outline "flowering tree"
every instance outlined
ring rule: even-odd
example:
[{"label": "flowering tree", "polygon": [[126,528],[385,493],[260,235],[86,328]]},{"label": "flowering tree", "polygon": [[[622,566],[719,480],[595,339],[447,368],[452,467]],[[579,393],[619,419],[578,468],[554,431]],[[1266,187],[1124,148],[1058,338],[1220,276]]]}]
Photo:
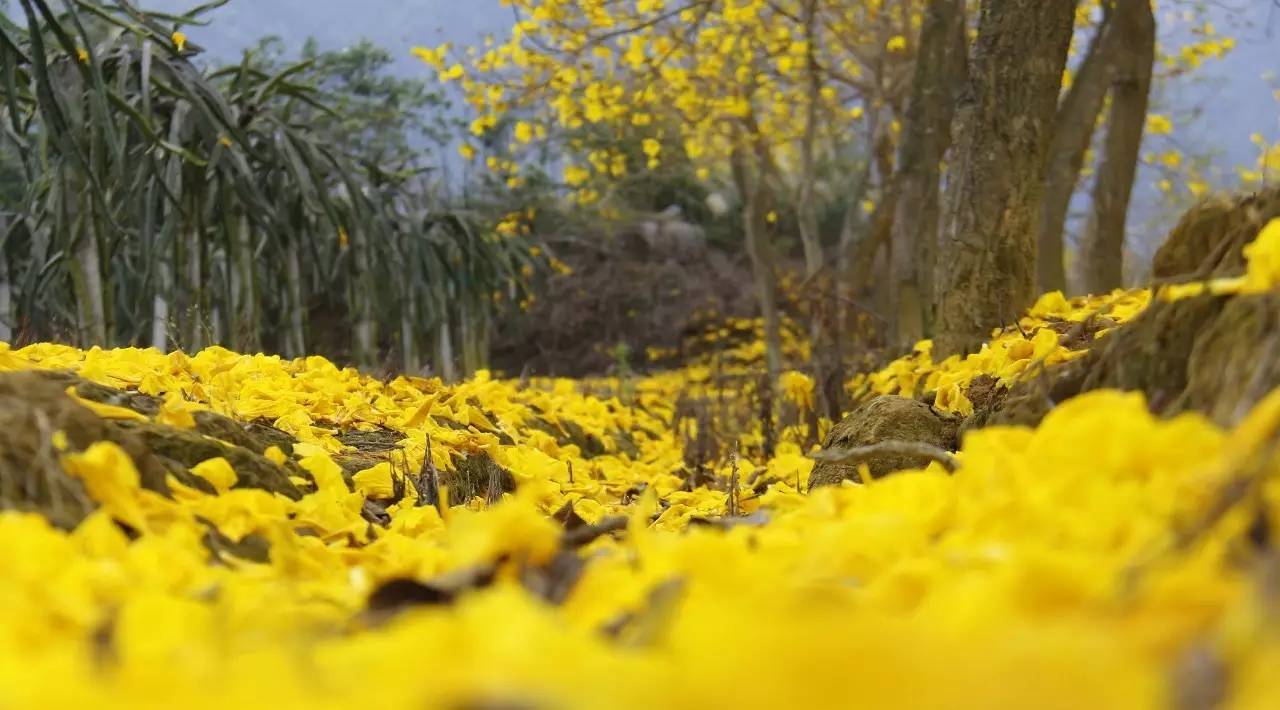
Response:
[{"label": "flowering tree", "polygon": [[[476,115],[471,131],[482,140],[505,128],[513,148],[564,140],[563,185],[580,204],[607,198],[603,186],[633,168],[652,169],[675,154],[698,165],[699,176],[731,182],[740,198],[746,250],[753,265],[755,288],[765,320],[769,371],[775,378],[780,368],[778,311],[771,226],[775,205],[784,198],[795,205],[808,276],[816,274],[826,263],[818,230],[816,162],[821,150],[865,136],[887,137],[907,90],[923,3],[919,0],[866,0],[858,3],[823,0],[641,0],[630,4],[598,0],[511,0],[516,19],[508,40],[457,56],[448,46],[416,50],[420,57],[437,68],[444,79],[457,80]],[[618,152],[616,140],[594,145],[583,135],[590,130],[637,138],[644,157],[638,161]],[[491,157],[489,167],[516,172],[517,161]]]}]

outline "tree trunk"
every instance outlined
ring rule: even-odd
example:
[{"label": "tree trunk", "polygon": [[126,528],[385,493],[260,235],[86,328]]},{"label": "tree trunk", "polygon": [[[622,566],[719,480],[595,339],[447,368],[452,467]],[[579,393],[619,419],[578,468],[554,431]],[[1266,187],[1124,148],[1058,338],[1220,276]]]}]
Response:
[{"label": "tree trunk", "polygon": [[[206,316],[205,301],[202,228],[197,217],[193,216],[184,231],[185,285],[187,311],[186,316],[187,326],[182,347],[193,353],[203,348]],[[199,215],[200,207],[197,200],[193,200],[192,215]]]},{"label": "tree trunk", "polygon": [[739,146],[733,157],[735,178],[743,201],[742,210],[745,244],[751,264],[757,298],[764,324],[767,375],[772,386],[776,386],[780,374],[782,361],[781,348],[780,318],[773,263],[772,247],[767,232],[767,209],[762,165],[748,165],[754,153]]},{"label": "tree trunk", "polygon": [[1126,219],[1143,136],[1155,57],[1156,26],[1149,0],[1119,0],[1116,9],[1116,30],[1119,37],[1119,58],[1109,113],[1104,156],[1095,185],[1092,214],[1082,250],[1082,273],[1086,290],[1092,293],[1102,293],[1120,287],[1123,281],[1123,254]]},{"label": "tree trunk", "polygon": [[285,306],[288,310],[287,321],[287,335],[285,353],[294,358],[305,356],[306,352],[305,325],[306,306],[303,294],[302,271],[297,247],[287,249],[286,266],[286,278],[287,298]]},{"label": "tree trunk", "polygon": [[1117,40],[1108,6],[1103,4],[1105,16],[1098,28],[1071,86],[1058,109],[1053,139],[1050,146],[1038,235],[1038,290],[1045,292],[1057,290],[1065,291],[1067,286],[1064,262],[1064,235],[1066,218],[1108,89]]},{"label": "tree trunk", "polygon": [[168,259],[160,258],[157,265],[157,277],[158,283],[153,297],[151,345],[160,351],[167,351],[169,347],[169,322],[170,316],[168,296],[170,292],[172,279]]},{"label": "tree trunk", "polygon": [[[804,20],[806,45],[806,69],[808,86],[806,99],[805,126],[800,148],[800,181],[797,199],[798,225],[804,253],[806,278],[813,278],[823,268],[823,252],[820,238],[815,190],[816,175],[814,149],[818,127],[817,107],[820,90],[820,81],[815,53],[814,38],[817,0],[806,0]],[[816,323],[811,329],[811,335],[817,335]]]},{"label": "tree trunk", "polygon": [[376,363],[376,323],[374,311],[375,284],[373,280],[372,265],[369,256],[370,244],[362,227],[354,225],[350,235],[350,246],[353,251],[353,301],[354,321],[353,340],[355,361],[361,366],[370,367]]},{"label": "tree trunk", "polygon": [[261,349],[260,336],[260,320],[258,310],[258,299],[254,255],[254,244],[252,228],[247,215],[241,214],[236,218],[234,240],[234,263],[228,266],[233,269],[234,279],[231,331],[235,340],[235,347],[241,352],[256,352]]},{"label": "tree trunk", "polygon": [[[80,346],[87,348],[92,345],[107,347],[107,324],[100,248],[93,226],[92,204],[77,204],[72,208],[76,210],[75,217],[70,221],[75,239],[70,266],[73,286],[76,299]],[[68,190],[66,198],[74,202],[83,199],[87,203],[91,202],[88,190]]]},{"label": "tree trunk", "polygon": [[436,373],[447,383],[455,381],[456,377],[455,359],[450,324],[448,317],[444,315],[437,327],[436,350],[435,356],[436,360],[435,366]]},{"label": "tree trunk", "polygon": [[418,374],[420,369],[416,337],[416,329],[418,325],[417,303],[407,269],[405,269],[402,284],[403,304],[401,309],[401,325],[400,329],[402,368],[406,373]]},{"label": "tree trunk", "polygon": [[9,247],[8,231],[10,222],[7,214],[0,213],[0,342],[9,343],[13,342],[12,284],[7,254]]},{"label": "tree trunk", "polygon": [[978,35],[965,96],[959,108],[954,180],[949,183],[948,209],[942,244],[943,261],[937,345],[940,355],[960,352],[985,340],[992,329],[1010,321],[1029,305],[1034,296],[1036,257],[1035,227],[1042,193],[1045,162],[1074,19],[1075,3],[1064,0],[986,0],[981,6]]},{"label": "tree trunk", "polygon": [[898,153],[895,206],[891,237],[890,308],[897,346],[906,348],[925,337],[932,320],[933,288],[938,222],[940,163],[950,144],[950,127],[954,112],[956,67],[963,67],[966,53],[964,0],[935,0],[929,6],[921,28],[912,91],[905,113]]}]

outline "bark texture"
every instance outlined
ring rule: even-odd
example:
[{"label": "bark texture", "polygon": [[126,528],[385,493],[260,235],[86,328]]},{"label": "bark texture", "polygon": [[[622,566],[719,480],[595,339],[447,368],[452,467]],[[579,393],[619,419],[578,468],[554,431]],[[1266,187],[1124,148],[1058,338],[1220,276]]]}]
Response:
[{"label": "bark texture", "polygon": [[767,209],[763,162],[756,152],[740,148],[733,157],[735,180],[741,195],[746,249],[751,263],[756,294],[764,323],[767,375],[771,386],[776,386],[781,369],[781,328],[775,275],[773,269],[774,260],[772,246],[767,230]]},{"label": "bark texture", "polygon": [[1112,20],[1114,14],[1104,5],[1105,16],[1099,27],[1066,95],[1059,106],[1053,139],[1050,148],[1038,235],[1038,286],[1040,291],[1066,290],[1067,284],[1064,260],[1064,230],[1070,204],[1111,83],[1113,61],[1116,55],[1117,35]]},{"label": "bark texture", "polygon": [[1104,156],[1095,185],[1092,214],[1083,245],[1081,264],[1084,288],[1091,293],[1101,293],[1120,287],[1123,281],[1123,254],[1126,219],[1144,131],[1155,56],[1156,24],[1149,0],[1119,0],[1116,6],[1115,28],[1118,35],[1116,75],[1112,87]]},{"label": "bark texture", "polygon": [[949,184],[948,212],[943,233],[937,349],[942,354],[960,352],[984,340],[992,329],[1006,322],[1029,305],[1034,296],[1036,255],[1035,232],[1043,189],[1044,168],[1074,18],[1075,2],[1031,0],[988,0],[982,4],[978,35],[965,94],[959,109],[954,180]]},{"label": "bark texture", "polygon": [[967,50],[964,0],[935,0],[929,6],[922,25],[911,95],[906,106],[897,167],[897,196],[891,236],[892,269],[891,280],[892,308],[898,345],[907,348],[925,336],[931,327],[938,231],[940,163],[950,144],[957,83],[962,82]]}]

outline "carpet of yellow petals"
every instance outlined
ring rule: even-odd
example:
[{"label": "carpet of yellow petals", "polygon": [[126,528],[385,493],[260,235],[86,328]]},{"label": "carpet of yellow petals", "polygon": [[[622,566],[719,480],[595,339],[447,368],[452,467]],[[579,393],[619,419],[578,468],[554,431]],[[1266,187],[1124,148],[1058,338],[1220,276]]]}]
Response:
[{"label": "carpet of yellow petals", "polygon": [[896,360],[880,371],[854,377],[847,387],[855,397],[895,394],[910,396],[927,392],[937,392],[935,405],[941,410],[964,416],[972,414],[974,410],[964,391],[975,377],[985,374],[995,378],[1001,386],[1008,387],[1025,373],[1033,374],[1041,368],[1063,363],[1085,355],[1088,350],[1065,342],[1077,327],[1080,337],[1097,338],[1140,314],[1149,303],[1151,292],[1147,289],[1120,290],[1100,296],[1085,296],[1068,299],[1056,291],[1046,294],[1015,324],[993,332],[991,340],[977,352],[964,356],[952,355],[935,364],[932,358],[932,342],[926,339],[917,344],[912,354]]},{"label": "carpet of yellow petals", "polygon": [[[1152,707],[1223,694],[1233,707],[1276,707],[1280,700],[1280,572],[1259,546],[1259,536],[1280,526],[1280,457],[1267,445],[1280,423],[1280,392],[1271,394],[1235,431],[1223,431],[1196,414],[1156,420],[1138,395],[1098,390],[1060,404],[1037,428],[989,428],[966,435],[955,475],[932,469],[803,494],[810,463],[795,444],[783,444],[771,460],[736,462],[768,487],[740,485],[737,524],[706,524],[726,515],[730,495],[723,485],[686,489],[672,400],[691,375],[671,373],[635,380],[630,400],[588,394],[585,384],[567,380],[519,383],[480,376],[452,387],[414,377],[382,382],[314,357],[295,361],[210,348],[194,355],[39,345],[0,351],[0,369],[69,369],[90,380],[163,398],[158,421],[185,427],[202,407],[246,421],[265,418],[300,441],[291,454],[313,479],[300,501],[238,486],[236,473],[220,458],[197,467],[216,495],[171,482],[171,498],[142,489],[131,459],[109,442],[59,456],[101,507],[72,531],[57,530],[38,514],[0,512],[0,707],[479,707],[489,704],[541,707]],[[932,363],[927,347],[852,385],[878,392],[914,392],[922,379],[958,412],[961,392],[943,393],[982,372],[1002,379],[1075,356],[1048,325],[1101,313],[1118,325],[1144,307],[1146,292],[1123,292],[1083,302],[1051,296],[977,355]],[[360,515],[365,498],[387,499],[398,471],[418,471],[431,439],[432,462],[445,471],[461,456],[485,452],[514,475],[518,489],[497,501],[453,501],[453,507],[417,506],[412,493],[388,509],[389,525],[372,525]],[[453,598],[379,617],[365,612],[371,594],[396,579],[437,580],[488,568],[492,577]],[[620,515],[627,523],[571,553],[584,563],[573,584],[553,595],[529,581],[535,571],[550,579],[566,553],[562,525],[550,516],[567,505],[588,525]],[[346,481],[336,462],[342,432],[375,429],[399,432],[398,454]],[[210,523],[232,542],[254,534],[271,546],[267,563],[212,556],[204,542]],[[548,430],[547,423],[591,433],[603,446],[592,455]],[[1240,490],[1250,480],[1248,499],[1219,516],[1224,493]],[[139,415],[95,404],[103,417]]]}]

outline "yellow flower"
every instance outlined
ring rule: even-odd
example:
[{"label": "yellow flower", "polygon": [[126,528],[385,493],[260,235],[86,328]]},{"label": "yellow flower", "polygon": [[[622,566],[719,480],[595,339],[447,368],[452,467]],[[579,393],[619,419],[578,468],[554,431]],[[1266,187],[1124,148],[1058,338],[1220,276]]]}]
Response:
[{"label": "yellow flower", "polygon": [[187,38],[186,34],[180,31],[174,31],[171,36],[171,39],[177,50],[180,52],[184,51],[187,43]]},{"label": "yellow flower", "polygon": [[1247,263],[1244,289],[1248,292],[1264,293],[1280,287],[1280,218],[1275,218],[1265,225],[1253,242],[1245,246],[1244,253]]},{"label": "yellow flower", "polygon": [[119,446],[111,442],[97,442],[81,453],[66,454],[62,458],[63,468],[71,475],[82,481],[89,496],[120,521],[140,530],[148,529],[145,515],[139,501],[140,477],[132,460]]},{"label": "yellow flower", "polygon": [[888,40],[886,44],[886,50],[890,52],[900,52],[905,50],[907,45],[906,38],[901,35],[895,35]]},{"label": "yellow flower", "polygon": [[533,138],[534,133],[533,128],[528,122],[520,121],[515,124],[513,132],[515,139],[520,143],[529,143]]},{"label": "yellow flower", "polygon": [[370,468],[365,469],[353,475],[353,484],[357,491],[370,498],[389,499],[394,495],[395,485],[392,466],[389,462],[382,462]]},{"label": "yellow flower", "polygon": [[793,403],[802,411],[812,411],[814,407],[814,381],[807,375],[797,371],[789,371],[780,375],[779,382],[780,386],[786,398]]},{"label": "yellow flower", "polygon": [[1169,118],[1163,115],[1157,114],[1150,114],[1147,118],[1147,124],[1146,128],[1147,132],[1153,135],[1166,135],[1172,132],[1173,125]]},{"label": "yellow flower", "polygon": [[146,416],[134,410],[119,406],[107,404],[86,399],[79,396],[74,385],[66,387],[66,395],[95,414],[106,419],[129,420],[148,421]]},{"label": "yellow flower", "polygon": [[238,482],[238,477],[228,461],[222,457],[217,457],[201,462],[192,468],[192,472],[209,482],[217,492],[224,493],[232,488]]}]

